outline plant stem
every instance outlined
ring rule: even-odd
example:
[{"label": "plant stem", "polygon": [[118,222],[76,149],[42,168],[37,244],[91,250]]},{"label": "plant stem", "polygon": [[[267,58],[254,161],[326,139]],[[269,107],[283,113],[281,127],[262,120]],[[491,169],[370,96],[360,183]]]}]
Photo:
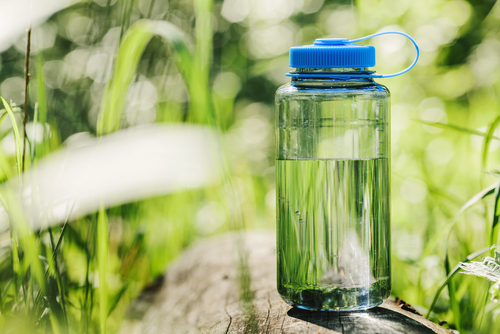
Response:
[{"label": "plant stem", "polygon": [[146,18],[151,19],[153,10],[155,3],[156,0],[152,0],[150,4],[150,6],[148,12],[148,17]]},{"label": "plant stem", "polygon": [[[460,267],[460,263],[459,263],[450,271],[445,281],[438,289],[435,295],[434,296],[433,300],[425,317],[429,318],[432,311],[442,290],[446,287],[456,273],[458,273],[461,268]],[[471,254],[463,261],[462,262],[466,263],[471,261],[478,256],[490,250],[490,247],[488,247]]]},{"label": "plant stem", "polygon": [[[66,306],[65,297],[64,286],[63,282],[61,278],[61,275],[58,264],[57,255],[56,244],[55,246],[52,230],[53,229],[49,228],[48,231],[50,239],[50,245],[51,243],[54,264],[56,276],[56,280],[59,287],[62,307],[62,312],[63,314],[66,327],[67,328],[69,327],[68,320],[66,312],[67,311]],[[61,239],[59,237],[58,244]]]},{"label": "plant stem", "polygon": [[27,31],[27,42],[25,58],[25,78],[24,95],[23,118],[23,128],[24,138],[23,142],[22,161],[22,172],[24,172],[25,164],[26,140],[27,139],[26,126],[28,119],[28,88],[30,80],[30,76],[29,69],[30,62],[31,40],[31,31],[32,31],[31,27]]}]

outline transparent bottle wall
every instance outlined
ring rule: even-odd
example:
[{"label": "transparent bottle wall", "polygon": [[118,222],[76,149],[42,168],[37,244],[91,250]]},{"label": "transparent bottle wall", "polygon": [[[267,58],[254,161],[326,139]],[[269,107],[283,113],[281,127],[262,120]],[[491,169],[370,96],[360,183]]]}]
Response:
[{"label": "transparent bottle wall", "polygon": [[390,205],[389,201],[390,163],[389,91],[385,88],[368,79],[361,81],[340,81],[298,80],[279,88],[276,97],[276,114],[277,150],[276,154],[278,271],[278,289],[283,298],[292,305],[313,310],[341,310],[364,309],[381,303],[390,293]]}]

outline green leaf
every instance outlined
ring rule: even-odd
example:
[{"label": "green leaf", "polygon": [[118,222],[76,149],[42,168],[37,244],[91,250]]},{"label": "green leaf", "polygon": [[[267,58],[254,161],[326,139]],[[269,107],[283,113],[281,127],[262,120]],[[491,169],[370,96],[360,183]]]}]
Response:
[{"label": "green leaf", "polygon": [[44,63],[43,51],[38,51],[36,58],[36,74],[37,90],[37,94],[39,110],[39,122],[44,126],[47,120],[47,104],[46,99],[45,78],[45,74],[43,70]]},{"label": "green leaf", "polygon": [[175,62],[183,76],[189,91],[192,98],[196,99],[191,88],[191,72],[193,68],[194,59],[183,32],[173,24],[163,21],[140,20],[128,30],[124,36],[118,51],[112,77],[108,82],[105,91],[98,120],[97,131],[99,135],[116,131],[120,128],[127,91],[135,73],[141,57],[150,40],[156,35],[161,36],[171,44],[176,52]]},{"label": "green leaf", "polygon": [[128,285],[124,285],[118,292],[111,300],[108,307],[108,317],[112,313],[123,296],[127,290],[128,289]]},{"label": "green leaf", "polygon": [[493,219],[491,231],[490,236],[490,245],[492,246],[497,242],[498,236],[498,229],[500,214],[500,180],[499,180],[495,189],[495,198],[493,214]]},{"label": "green leaf", "polygon": [[101,333],[106,333],[108,312],[108,283],[107,279],[108,265],[108,221],[104,206],[101,206],[97,220],[98,229],[97,227],[97,253],[99,273],[99,287],[98,291],[99,297],[99,316]]},{"label": "green leaf", "polygon": [[[450,278],[450,280],[447,285],[449,297],[449,303],[453,313],[454,321],[458,331],[462,330],[461,329],[461,315],[459,301],[457,300],[455,292],[456,292],[455,283]],[[446,252],[444,266],[445,264],[445,269],[447,276],[450,274],[450,264],[448,252]]]},{"label": "green leaf", "polygon": [[87,242],[82,239],[82,237],[79,232],[74,229],[70,224],[66,224],[68,225],[65,225],[67,230],[67,240],[70,241],[74,242],[75,245],[81,250],[86,253],[90,252],[89,251],[88,247]]},{"label": "green leaf", "polygon": [[45,155],[50,152],[50,147],[49,142],[46,138],[47,130],[46,132],[47,116],[47,101],[45,79],[45,74],[43,68],[45,63],[42,50],[38,50],[36,57],[36,75],[38,107],[38,122],[42,125],[43,129],[42,134],[42,142],[38,149],[37,156],[40,157]]},{"label": "green leaf", "polygon": [[450,301],[450,306],[453,312],[454,316],[454,320],[458,330],[460,330],[461,315],[460,312],[459,302],[456,298],[455,291],[456,291],[454,283],[451,279],[458,269],[457,266],[451,272],[450,268],[448,248],[448,242],[454,227],[457,223],[458,219],[464,211],[484,198],[489,195],[494,193],[497,186],[493,184],[483,190],[475,195],[464,204],[459,211],[455,216],[449,228],[450,228],[446,239],[445,252],[445,259],[444,264],[446,273],[450,279],[446,284],[447,285]]},{"label": "green leaf", "polygon": [[38,103],[35,103],[34,112],[33,122],[34,126],[34,137],[31,142],[30,140],[31,155],[30,153],[31,159],[31,164],[32,166],[36,155],[36,144],[37,140],[36,135],[37,131],[36,130],[38,122],[39,112],[39,108]]},{"label": "green leaf", "polygon": [[500,122],[500,116],[497,116],[493,122],[489,125],[488,130],[485,137],[483,142],[482,155],[482,168],[483,170],[486,168],[487,158],[488,160],[489,149],[490,143],[493,138],[494,133]]},{"label": "green leaf", "polygon": [[[484,137],[487,136],[487,133],[462,127],[452,124],[438,122],[434,122],[416,119],[414,119],[414,120],[423,124],[435,127],[442,129],[449,129],[465,133],[472,135],[480,136]],[[494,136],[490,137],[496,140],[500,140],[500,137]]]},{"label": "green leaf", "polygon": [[61,334],[61,331],[57,317],[55,316],[53,311],[51,310],[50,309],[49,313],[52,331],[55,334]]},{"label": "green leaf", "polygon": [[455,275],[455,274],[459,272],[461,264],[469,262],[478,256],[490,250],[489,246],[488,248],[486,248],[471,254],[463,261],[456,265],[449,273],[445,281],[438,289],[435,295],[434,296],[433,300],[426,315],[426,318],[430,318],[429,317],[435,305],[440,294],[444,288],[448,285],[451,280]]},{"label": "green leaf", "polygon": [[[40,253],[37,239],[24,215],[22,208],[18,200],[11,191],[4,187],[3,194],[7,206],[7,210],[12,227],[15,231],[24,250],[24,256],[22,260],[21,266],[26,268],[29,266],[35,279],[40,287],[40,291],[45,291],[45,279],[42,264],[39,258]],[[15,238],[15,234],[13,234],[13,248],[15,253],[17,247]]]},{"label": "green leaf", "polygon": [[16,146],[16,163],[19,177],[21,176],[22,166],[22,160],[21,156],[22,152],[22,141],[17,123],[14,114],[11,107],[4,98],[0,97],[0,99],[3,104],[5,109],[9,116],[11,120],[14,137]]},{"label": "green leaf", "polygon": [[189,117],[192,122],[206,124],[214,121],[216,117],[214,111],[211,100],[211,93],[209,90],[210,69],[212,54],[213,36],[212,13],[212,0],[194,0],[194,6],[196,17],[196,29],[195,34],[196,44],[194,56],[194,68],[189,79],[191,88],[189,90],[191,103]]},{"label": "green leaf", "polygon": [[458,219],[466,210],[486,197],[494,193],[497,186],[497,184],[495,183],[482,190],[473,196],[462,206],[458,212],[454,217],[453,220],[441,229],[442,233],[436,233],[426,246],[423,255],[423,257],[427,256],[433,252],[435,248],[444,238],[443,234],[448,230],[446,241],[446,249],[445,254],[447,254],[447,244],[454,227],[457,223]]}]

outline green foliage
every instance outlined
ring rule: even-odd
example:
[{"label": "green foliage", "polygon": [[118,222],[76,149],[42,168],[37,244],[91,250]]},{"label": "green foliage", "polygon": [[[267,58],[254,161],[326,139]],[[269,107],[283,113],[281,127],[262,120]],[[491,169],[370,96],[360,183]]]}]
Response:
[{"label": "green foliage", "polygon": [[463,271],[461,273],[485,278],[495,283],[500,281],[500,253],[494,249],[498,246],[495,245],[492,249],[495,253],[495,257],[485,257],[482,262],[474,261],[468,263],[464,262],[460,263],[460,267]]},{"label": "green foliage", "polygon": [[12,123],[12,129],[14,136],[16,156],[16,164],[19,178],[20,176],[21,178],[21,173],[23,161],[22,162],[21,154],[22,150],[23,142],[20,136],[20,132],[17,123],[14,113],[11,107],[4,98],[0,98],[0,100],[3,104],[6,111],[6,114],[8,114]]},{"label": "green foliage", "polygon": [[[500,165],[498,124],[499,92],[498,42],[499,7],[495,2],[382,0],[375,6],[368,0],[330,2],[312,1],[288,2],[269,0],[257,8],[252,1],[241,1],[245,6],[236,8],[232,0],[112,1],[81,1],[55,14],[39,29],[44,39],[34,38],[33,59],[36,70],[31,83],[28,108],[33,127],[43,128],[43,135],[29,136],[32,161],[26,161],[26,170],[68,143],[81,141],[82,133],[104,135],[125,127],[151,122],[204,124],[218,129],[224,152],[224,167],[221,184],[128,204],[66,223],[61,227],[32,231],[10,194],[0,192],[0,199],[17,228],[9,232],[10,245],[0,245],[0,331],[26,332],[81,333],[117,332],[128,305],[150,281],[163,273],[167,265],[194,240],[233,228],[258,228],[274,226],[273,98],[276,88],[286,81],[288,46],[309,44],[319,36],[355,38],[387,28],[404,30],[414,36],[422,49],[421,61],[409,74],[382,82],[392,91],[392,174],[393,293],[430,315],[435,320],[443,320],[464,332],[489,333],[499,326],[500,319],[494,317],[499,302],[483,299],[487,288],[477,279],[458,274],[457,262],[472,262],[475,251],[498,243],[498,178],[493,171]],[[0,183],[17,178],[21,170],[22,135],[19,124],[19,79],[24,75],[24,48],[22,41],[1,53],[0,88],[6,113],[0,113]],[[411,45],[384,37],[372,41],[377,47],[377,72],[387,73],[403,68],[413,57]]]},{"label": "green foliage", "polygon": [[100,314],[99,318],[101,333],[107,333],[108,302],[108,253],[109,249],[108,244],[108,222],[104,206],[99,211],[97,225],[98,223],[97,242],[98,265],[99,273],[99,299],[100,305],[99,314]]},{"label": "green foliage", "polygon": [[127,90],[132,80],[142,55],[151,38],[157,35],[164,37],[174,48],[176,52],[176,63],[181,71],[184,75],[184,79],[189,86],[194,61],[191,53],[188,47],[183,33],[175,26],[169,22],[142,20],[132,26],[125,35],[118,51],[116,63],[113,72],[113,77],[107,84],[97,125],[97,130],[98,134],[110,133],[118,130],[123,116],[125,101]]},{"label": "green foliage", "polygon": [[449,286],[450,283],[453,277],[458,273],[461,268],[463,264],[468,262],[479,256],[489,250],[489,248],[487,248],[474,253],[469,255],[465,260],[457,265],[451,270],[450,270],[444,283],[440,285],[435,295],[431,305],[427,313],[426,317],[429,318],[430,315],[433,310],[434,307],[440,294],[445,287]]},{"label": "green foliage", "polygon": [[494,257],[485,257],[482,262],[476,261],[459,263],[460,267],[463,271],[461,273],[485,278],[495,283],[490,290],[491,297],[491,301],[496,302],[499,296],[500,278],[500,252],[497,251],[498,246],[496,245],[492,247],[492,252],[494,252]]}]

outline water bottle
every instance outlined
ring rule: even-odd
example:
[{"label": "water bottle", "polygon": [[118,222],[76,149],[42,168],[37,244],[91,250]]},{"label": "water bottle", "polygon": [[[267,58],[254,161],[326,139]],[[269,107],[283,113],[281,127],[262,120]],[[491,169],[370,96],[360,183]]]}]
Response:
[{"label": "water bottle", "polygon": [[[286,302],[296,307],[311,310],[341,311],[366,309],[381,304],[390,294],[390,91],[385,87],[375,82],[373,78],[384,78],[403,74],[414,66],[418,59],[418,46],[409,35],[399,32],[384,32],[354,40],[342,39],[317,39],[313,45],[291,47],[290,52],[291,82],[279,88],[275,96],[276,125],[277,250],[277,275],[278,291]],[[367,69],[375,65],[375,47],[367,45],[352,44],[363,40],[388,33],[404,35],[412,41],[417,51],[416,59],[406,70],[391,74],[378,74]]]}]

